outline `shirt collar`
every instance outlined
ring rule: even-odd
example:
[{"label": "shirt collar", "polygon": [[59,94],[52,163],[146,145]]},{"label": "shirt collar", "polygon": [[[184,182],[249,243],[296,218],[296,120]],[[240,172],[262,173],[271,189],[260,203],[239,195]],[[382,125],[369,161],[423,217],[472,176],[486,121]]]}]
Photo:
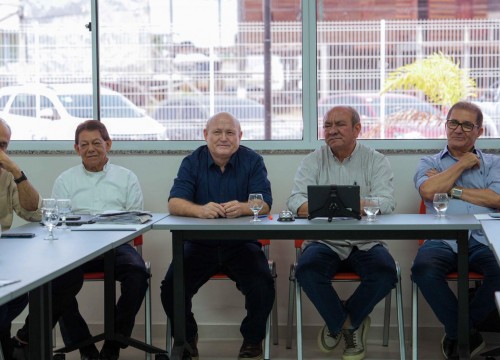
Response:
[{"label": "shirt collar", "polygon": [[81,166],[85,174],[90,175],[94,174],[107,173],[107,172],[109,168],[108,166],[110,163],[109,157],[108,160],[104,166],[102,171],[96,172],[92,172],[87,170],[84,165],[85,164],[81,163]]},{"label": "shirt collar", "polygon": [[[451,153],[448,148],[448,145],[446,145],[444,149],[441,151],[440,156],[441,159],[446,156],[454,157]],[[479,150],[477,150],[474,146],[471,151],[472,152],[477,155],[479,155]]]}]

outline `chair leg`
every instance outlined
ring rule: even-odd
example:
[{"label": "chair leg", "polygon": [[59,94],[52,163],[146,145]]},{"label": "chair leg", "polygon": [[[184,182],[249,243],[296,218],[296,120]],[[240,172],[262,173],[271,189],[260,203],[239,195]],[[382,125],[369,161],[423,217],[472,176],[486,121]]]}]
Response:
[{"label": "chair leg", "polygon": [[264,349],[264,360],[269,360],[270,358],[270,347],[271,327],[271,315],[269,315],[267,319],[266,326],[266,331]]},{"label": "chair leg", "polygon": [[271,271],[275,286],[275,299],[273,305],[272,312],[271,329],[273,338],[273,342],[274,346],[279,344],[279,340],[278,327],[279,327],[278,320],[278,311],[277,306],[278,298],[277,283],[276,278],[277,280],[277,274],[275,262],[273,260]]},{"label": "chair leg", "polygon": [[297,349],[297,360],[301,360],[303,359],[302,336],[302,315],[301,292],[301,288],[297,281],[295,279],[295,287],[296,309],[296,315]]},{"label": "chair leg", "polygon": [[404,325],[403,304],[402,295],[402,291],[401,278],[398,270],[398,281],[396,285],[396,292],[397,312],[399,336],[400,354],[400,360],[406,360],[405,332]]},{"label": "chair leg", "polygon": [[412,360],[418,360],[418,287],[412,279]]},{"label": "chair leg", "polygon": [[292,349],[293,327],[293,313],[295,302],[295,282],[294,269],[294,265],[291,265],[290,269],[289,284],[289,294],[288,305],[287,324],[287,328],[286,349]]},{"label": "chair leg", "polygon": [[[147,345],[152,345],[152,325],[151,321],[152,317],[151,310],[151,276],[148,279],[148,285],[145,297],[145,341]],[[145,352],[145,360],[151,360],[152,356],[150,352]],[[146,268],[149,274],[151,275],[151,270],[150,263],[146,261]]]},{"label": "chair leg", "polygon": [[389,342],[389,330],[390,326],[391,308],[391,304],[392,290],[385,298],[384,318],[383,337],[383,346],[387,347]]},{"label": "chair leg", "polygon": [[172,331],[170,322],[168,316],[166,319],[166,349],[167,353],[171,355],[172,349]]}]

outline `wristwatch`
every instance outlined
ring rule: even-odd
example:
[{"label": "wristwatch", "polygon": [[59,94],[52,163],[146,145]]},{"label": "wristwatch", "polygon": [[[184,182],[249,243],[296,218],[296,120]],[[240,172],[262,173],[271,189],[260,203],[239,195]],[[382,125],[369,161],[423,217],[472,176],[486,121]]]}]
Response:
[{"label": "wristwatch", "polygon": [[463,191],[463,190],[457,187],[453,187],[450,191],[449,195],[450,195],[451,198],[460,199],[462,195]]},{"label": "wristwatch", "polygon": [[28,179],[27,178],[25,174],[21,170],[21,176],[18,178],[13,181],[17,184],[19,184],[24,181]]}]

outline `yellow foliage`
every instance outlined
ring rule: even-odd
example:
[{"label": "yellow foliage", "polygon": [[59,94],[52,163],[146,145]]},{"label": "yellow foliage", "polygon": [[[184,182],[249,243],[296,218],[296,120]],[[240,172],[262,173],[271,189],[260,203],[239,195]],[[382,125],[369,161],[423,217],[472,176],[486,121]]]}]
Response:
[{"label": "yellow foliage", "polygon": [[476,85],[474,79],[470,78],[466,70],[460,68],[459,63],[455,64],[450,57],[440,52],[431,55],[424,59],[418,60],[413,63],[401,67],[388,75],[381,93],[393,90],[418,90],[425,94],[429,102],[448,107],[459,101],[475,96],[475,91]]}]

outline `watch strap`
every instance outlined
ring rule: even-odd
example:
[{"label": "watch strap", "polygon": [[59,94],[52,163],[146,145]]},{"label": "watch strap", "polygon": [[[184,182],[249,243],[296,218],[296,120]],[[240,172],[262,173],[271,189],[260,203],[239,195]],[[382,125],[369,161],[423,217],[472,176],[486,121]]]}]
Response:
[{"label": "watch strap", "polygon": [[21,171],[21,176],[18,178],[13,181],[17,184],[19,184],[24,181],[28,179],[27,178],[23,171]]}]

